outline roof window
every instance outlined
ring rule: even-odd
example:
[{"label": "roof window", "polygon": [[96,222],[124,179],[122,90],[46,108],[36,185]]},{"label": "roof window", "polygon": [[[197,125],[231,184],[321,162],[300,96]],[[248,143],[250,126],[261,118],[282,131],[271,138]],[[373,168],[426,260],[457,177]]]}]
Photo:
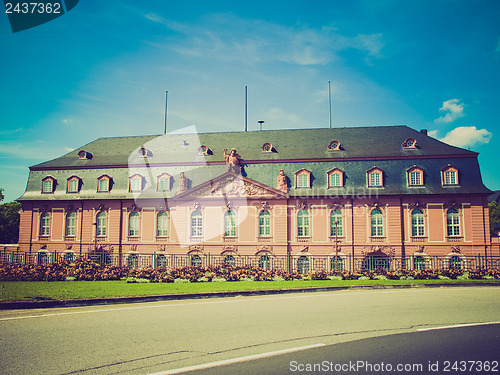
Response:
[{"label": "roof window", "polygon": [[333,140],[328,146],[328,150],[331,151],[336,151],[340,150],[341,146],[340,142],[336,140]]},{"label": "roof window", "polygon": [[417,141],[413,138],[409,138],[405,140],[405,141],[402,145],[404,148],[413,149],[417,148],[416,143],[417,145]]},{"label": "roof window", "polygon": [[80,150],[78,153],[79,159],[89,159],[89,160],[93,158],[93,154],[84,150]]}]

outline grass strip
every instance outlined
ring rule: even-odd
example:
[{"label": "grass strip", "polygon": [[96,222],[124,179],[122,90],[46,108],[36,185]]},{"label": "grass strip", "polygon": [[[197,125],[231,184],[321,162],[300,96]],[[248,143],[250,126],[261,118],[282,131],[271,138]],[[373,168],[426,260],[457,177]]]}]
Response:
[{"label": "grass strip", "polygon": [[480,285],[486,283],[497,283],[500,287],[500,280],[440,280],[303,280],[281,281],[257,281],[217,282],[195,283],[128,283],[124,281],[90,281],[36,282],[0,282],[0,301],[47,300],[59,300],[82,299],[128,297],[198,293],[204,293],[234,291],[249,291],[279,289],[311,288],[337,286],[362,286],[371,285],[375,286],[421,284],[452,284],[463,283]]}]

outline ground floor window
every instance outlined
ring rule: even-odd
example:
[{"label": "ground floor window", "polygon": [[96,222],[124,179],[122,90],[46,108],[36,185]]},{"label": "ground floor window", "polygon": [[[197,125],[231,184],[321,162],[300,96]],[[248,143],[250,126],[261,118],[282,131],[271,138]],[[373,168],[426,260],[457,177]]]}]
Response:
[{"label": "ground floor window", "polygon": [[162,254],[156,254],[155,259],[155,266],[158,268],[167,268],[168,266],[168,262],[166,256]]},{"label": "ground floor window", "polygon": [[463,265],[462,263],[462,259],[458,256],[455,255],[455,256],[450,257],[448,261],[449,269],[462,269]]},{"label": "ground floor window", "polygon": [[269,255],[261,255],[259,259],[258,266],[260,269],[264,269],[268,270],[271,268],[270,265],[270,259]]},{"label": "ground floor window", "polygon": [[133,268],[135,269],[139,267],[139,256],[136,254],[133,254],[129,255],[127,260],[128,266],[128,267]]},{"label": "ground floor window", "polygon": [[44,265],[48,264],[48,254],[45,252],[39,252],[37,253],[37,257],[36,259],[37,265]]},{"label": "ground floor window", "polygon": [[202,260],[200,256],[198,255],[192,255],[191,258],[191,266],[200,267],[202,266]]},{"label": "ground floor window", "polygon": [[426,261],[424,257],[419,255],[420,256],[415,256],[413,259],[413,268],[416,270],[425,270],[426,268]]},{"label": "ground floor window", "polygon": [[334,271],[340,271],[338,272],[344,271],[344,259],[343,259],[339,256],[335,256],[333,257],[332,257],[330,262],[331,270]]},{"label": "ground floor window", "polygon": [[229,265],[230,265],[234,266],[236,262],[235,257],[232,255],[226,255],[224,258],[224,264]]},{"label": "ground floor window", "polygon": [[390,269],[390,263],[389,258],[382,256],[368,256],[364,258],[362,266],[363,270],[367,270],[370,271],[380,269],[386,270]]},{"label": "ground floor window", "polygon": [[74,258],[74,253],[72,252],[67,252],[63,254],[63,260],[66,261],[72,262]]},{"label": "ground floor window", "polygon": [[297,260],[297,272],[300,274],[305,274],[309,272],[310,268],[310,262],[308,257],[303,255],[304,256],[300,256]]}]

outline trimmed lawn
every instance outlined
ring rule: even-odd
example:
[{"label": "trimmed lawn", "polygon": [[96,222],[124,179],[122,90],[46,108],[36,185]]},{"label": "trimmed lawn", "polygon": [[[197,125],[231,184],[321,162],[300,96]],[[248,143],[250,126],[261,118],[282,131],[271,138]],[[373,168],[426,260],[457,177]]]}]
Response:
[{"label": "trimmed lawn", "polygon": [[143,296],[218,292],[281,289],[286,289],[351,286],[380,285],[437,284],[455,284],[459,283],[474,284],[494,283],[500,286],[500,280],[439,280],[304,280],[282,281],[248,281],[226,282],[184,283],[128,283],[124,281],[88,281],[34,282],[0,282],[0,301],[16,301],[38,299],[62,300]]}]

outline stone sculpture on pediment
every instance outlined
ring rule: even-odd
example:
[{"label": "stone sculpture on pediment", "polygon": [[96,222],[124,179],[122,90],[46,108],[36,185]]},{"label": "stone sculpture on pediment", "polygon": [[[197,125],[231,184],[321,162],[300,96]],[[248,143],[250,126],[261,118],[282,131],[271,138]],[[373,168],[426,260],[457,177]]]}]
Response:
[{"label": "stone sculpture on pediment", "polygon": [[223,149],[224,155],[224,156],[227,168],[227,172],[228,171],[240,174],[241,170],[241,156],[237,153],[235,149],[232,149],[228,154],[226,148]]}]

